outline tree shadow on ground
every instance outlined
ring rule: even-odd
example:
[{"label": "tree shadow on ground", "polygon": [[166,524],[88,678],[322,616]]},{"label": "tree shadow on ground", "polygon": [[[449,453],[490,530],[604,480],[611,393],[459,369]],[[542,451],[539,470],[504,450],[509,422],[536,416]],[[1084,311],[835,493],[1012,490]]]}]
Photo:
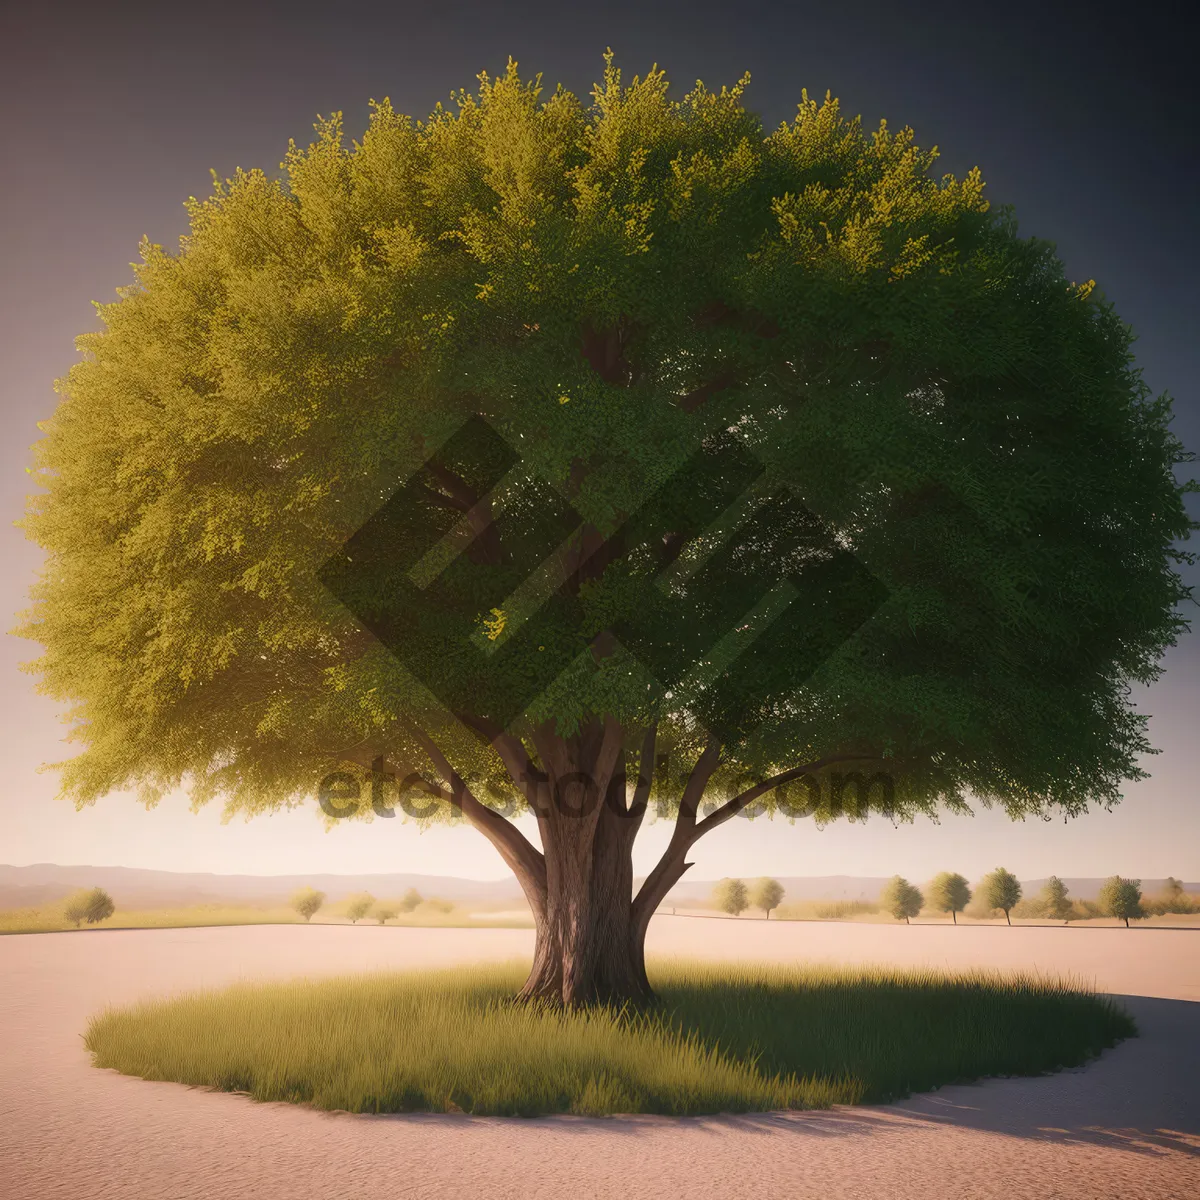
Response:
[{"label": "tree shadow on ground", "polygon": [[[1194,1103],[1196,1081],[1200,1076],[1200,1002],[1117,996],[1138,1024],[1139,1036],[1119,1044],[1088,1065],[1037,1077],[993,1079],[971,1084],[949,1086],[887,1105],[837,1108],[821,1111],[752,1113],[689,1117],[641,1115],[598,1118],[555,1116],[535,1119],[553,1123],[556,1132],[637,1136],[661,1131],[663,1127],[703,1129],[718,1137],[735,1132],[801,1138],[904,1137],[925,1127],[959,1128],[1060,1145],[1091,1145],[1155,1157],[1173,1153],[1200,1158],[1200,1109]],[[468,1125],[509,1121],[513,1118],[404,1114],[369,1119],[414,1122],[453,1120]]]}]

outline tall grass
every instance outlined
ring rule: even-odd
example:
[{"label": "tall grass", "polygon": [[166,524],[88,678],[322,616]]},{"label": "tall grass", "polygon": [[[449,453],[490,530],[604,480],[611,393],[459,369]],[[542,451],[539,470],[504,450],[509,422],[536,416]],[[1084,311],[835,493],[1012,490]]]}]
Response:
[{"label": "tall grass", "polygon": [[883,1101],[950,1082],[1000,1074],[1034,1074],[1081,1063],[1135,1030],[1130,1019],[1110,1002],[1055,980],[976,973],[945,975],[929,972],[758,967],[665,962],[651,972],[663,1004],[647,1014],[605,1009],[571,1013],[518,1005],[509,1000],[524,978],[525,964],[251,985],[151,1002],[99,1014],[84,1037],[95,1064],[136,1076],[248,1093],[256,1100],[281,1100],[352,1112],[453,1111],[495,1115],[655,1113],[677,1114],[826,1107],[832,1104]]},{"label": "tall grass", "polygon": [[877,903],[860,900],[802,900],[783,903],[773,915],[771,919],[786,920],[853,920],[866,918],[893,919],[888,915],[880,916],[880,907]]}]

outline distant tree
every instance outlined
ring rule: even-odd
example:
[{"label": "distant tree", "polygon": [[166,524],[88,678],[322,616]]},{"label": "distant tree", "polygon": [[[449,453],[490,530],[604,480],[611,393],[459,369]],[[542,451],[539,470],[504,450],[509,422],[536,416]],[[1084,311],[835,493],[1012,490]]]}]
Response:
[{"label": "distant tree", "polygon": [[292,897],[291,905],[307,922],[323,905],[325,898],[325,893],[308,887],[298,890]]},{"label": "distant tree", "polygon": [[111,917],[115,911],[115,904],[110,895],[103,888],[96,887],[91,890],[86,916],[87,923],[96,924]]},{"label": "distant tree", "polygon": [[101,887],[79,890],[68,898],[64,905],[64,916],[66,920],[72,921],[77,929],[85,921],[89,924],[96,924],[112,916],[115,911],[115,905],[110,895]]},{"label": "distant tree", "polygon": [[409,913],[413,911],[422,903],[423,899],[420,893],[414,888],[410,888],[399,903],[399,910],[405,913]]},{"label": "distant tree", "polygon": [[1119,876],[1114,876],[1105,880],[1100,890],[1098,901],[1101,908],[1107,915],[1124,920],[1127,929],[1131,919],[1139,919],[1145,915],[1141,903],[1140,880],[1126,879]]},{"label": "distant tree", "polygon": [[371,913],[380,925],[385,924],[387,920],[394,919],[398,914],[398,910],[396,906],[391,904],[379,903],[374,908]]},{"label": "distant tree", "polygon": [[958,873],[942,872],[929,885],[928,897],[930,905],[937,911],[951,912],[954,923],[957,924],[957,912],[963,911],[971,900],[971,890],[965,877]]},{"label": "distant tree", "polygon": [[898,920],[903,918],[908,925],[911,917],[919,913],[924,903],[924,897],[920,890],[897,874],[888,883],[883,890],[880,901],[881,906]]},{"label": "distant tree", "polygon": [[365,917],[375,903],[374,897],[369,893],[362,893],[351,898],[346,907],[346,914],[353,924],[356,924],[357,920]]},{"label": "distant tree", "polygon": [[713,903],[718,910],[736,917],[750,905],[746,887],[743,881],[739,879],[723,879],[715,888],[713,894]]},{"label": "distant tree", "polygon": [[68,921],[73,922],[77,930],[86,916],[88,891],[85,889],[77,892],[68,897],[64,904],[64,918]]},{"label": "distant tree", "polygon": [[980,882],[979,893],[983,903],[990,909],[998,909],[1004,912],[1007,923],[1011,925],[1010,912],[1020,899],[1022,892],[1020,883],[1016,877],[1000,866]]},{"label": "distant tree", "polygon": [[1189,914],[1196,911],[1196,904],[1193,898],[1185,893],[1183,883],[1174,877],[1167,877],[1160,894],[1152,899],[1143,902],[1143,908],[1149,915],[1159,915],[1168,913]]},{"label": "distant tree", "polygon": [[423,902],[426,909],[437,913],[448,914],[454,910],[455,904],[451,901],[438,897],[432,897]]},{"label": "distant tree", "polygon": [[764,877],[757,882],[750,894],[749,899],[750,906],[763,910],[768,920],[770,911],[778,907],[784,896],[785,890],[777,880]]},{"label": "distant tree", "polygon": [[1053,919],[1069,922],[1074,912],[1073,902],[1068,898],[1068,888],[1057,876],[1051,876],[1047,880],[1039,896],[1039,902],[1042,914]]}]

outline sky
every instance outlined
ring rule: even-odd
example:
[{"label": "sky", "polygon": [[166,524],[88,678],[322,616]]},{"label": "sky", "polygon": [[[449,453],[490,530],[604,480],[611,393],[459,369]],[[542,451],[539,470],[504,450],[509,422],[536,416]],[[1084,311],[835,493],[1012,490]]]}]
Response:
[{"label": "sky", "polygon": [[[939,169],[959,174],[978,164],[993,204],[1014,204],[1022,233],[1054,241],[1071,280],[1094,279],[1140,337],[1135,348],[1148,385],[1175,398],[1175,431],[1188,448],[1200,448],[1200,341],[1195,287],[1200,251],[1195,210],[1200,178],[1196,74],[1184,28],[1185,4],[1142,6],[1013,1],[1001,6],[809,2],[538,4],[287,3],[22,5],[0,0],[0,510],[0,614],[22,609],[41,555],[11,523],[22,513],[35,426],[54,409],[53,382],[75,361],[73,338],[96,326],[92,305],[128,282],[142,235],[173,249],[186,226],[183,202],[241,166],[275,170],[291,138],[304,143],[318,115],[341,110],[350,136],[361,134],[372,97],[418,117],[512,56],[527,71],[586,95],[611,44],[627,76],[659,63],[682,94],[699,78],[712,88],[752,73],[747,101],[771,127],[793,116],[802,88],[820,99],[828,88],[867,127],[912,125],[919,146],[939,145]],[[737,820],[695,846],[693,877],[902,873],[917,880],[950,868],[974,878],[1001,862],[1022,877],[1109,875],[1200,877],[1200,638],[1193,633],[1168,655],[1163,680],[1137,695],[1159,754],[1145,763],[1152,778],[1130,785],[1118,809],[1070,821],[1013,823],[994,811],[895,828],[884,819],[817,830],[810,824]],[[38,768],[67,754],[55,707],[18,668],[38,647],[4,636],[0,641],[0,746],[6,779],[0,791],[0,863],[85,863],[215,872],[418,871],[485,879],[506,874],[493,849],[468,827],[417,831],[400,820],[341,824],[327,834],[314,808],[224,825],[216,808],[194,815],[180,796],[147,813],[131,797],[113,794],[82,813],[56,798],[56,776]],[[645,874],[666,842],[666,826],[647,827],[634,866]]]}]

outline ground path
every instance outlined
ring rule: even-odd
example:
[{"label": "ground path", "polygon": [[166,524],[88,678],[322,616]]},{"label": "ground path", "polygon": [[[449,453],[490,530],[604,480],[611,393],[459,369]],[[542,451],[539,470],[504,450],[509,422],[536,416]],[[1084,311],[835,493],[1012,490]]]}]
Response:
[{"label": "ground path", "polygon": [[532,1200],[731,1200],[742,1197],[918,1200],[1187,1200],[1200,1194],[1200,931],[917,926],[675,918],[663,915],[651,925],[651,951],[689,956],[1026,968],[1074,975],[1125,999],[1143,1032],[1084,1069],[1048,1077],[951,1087],[892,1106],[718,1118],[505,1119],[434,1115],[367,1117],[329,1114],[125,1077],[91,1068],[79,1038],[90,1014],[107,1004],[250,978],[288,977],[529,956],[531,930],[291,926],[67,933],[0,937],[0,1196],[5,1200],[243,1200],[374,1200],[425,1197]]}]

